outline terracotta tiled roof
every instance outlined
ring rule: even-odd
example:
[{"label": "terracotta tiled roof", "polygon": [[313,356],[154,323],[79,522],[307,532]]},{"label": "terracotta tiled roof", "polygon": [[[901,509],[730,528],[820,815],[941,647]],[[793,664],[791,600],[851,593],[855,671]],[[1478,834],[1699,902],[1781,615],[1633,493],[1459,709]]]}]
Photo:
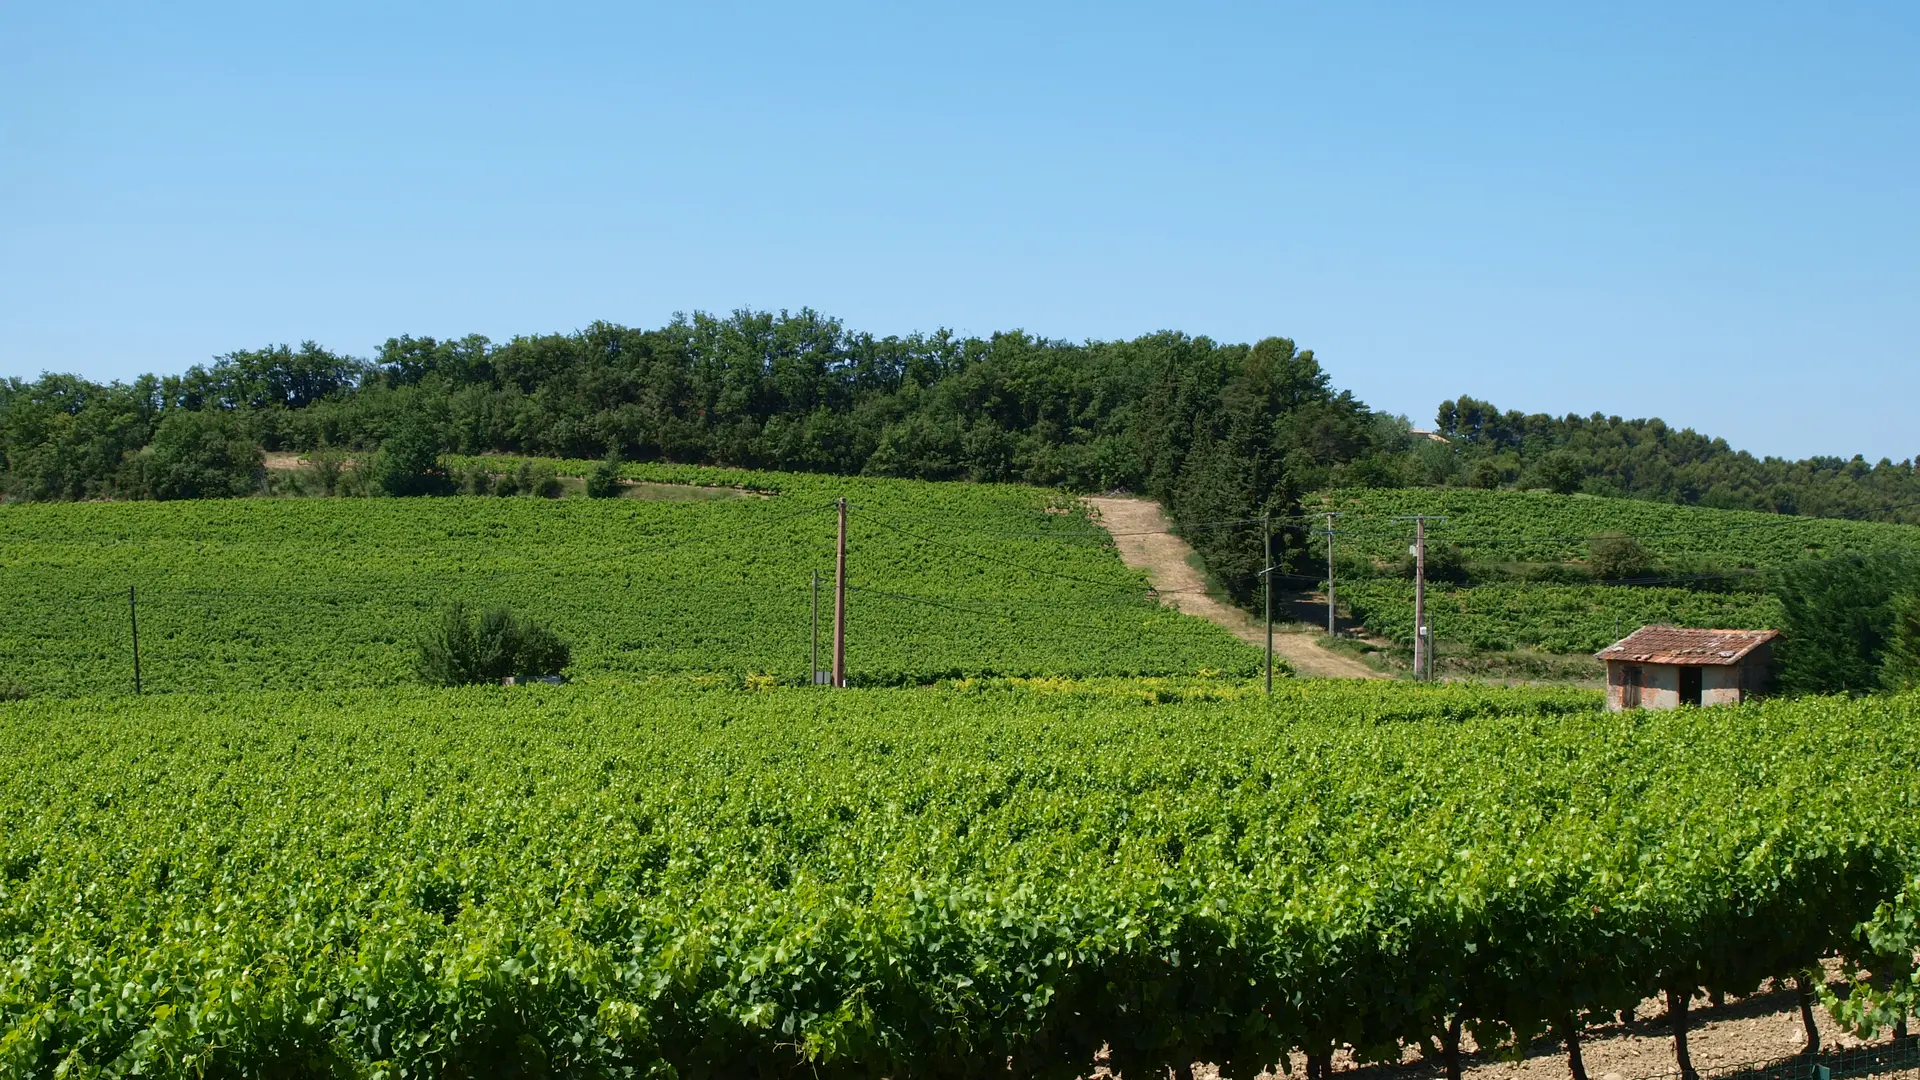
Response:
[{"label": "terracotta tiled roof", "polygon": [[1756,648],[1779,636],[1778,630],[1697,629],[1648,625],[1595,655],[1602,660],[1616,660],[1640,663],[1683,665],[1729,665],[1737,663]]}]

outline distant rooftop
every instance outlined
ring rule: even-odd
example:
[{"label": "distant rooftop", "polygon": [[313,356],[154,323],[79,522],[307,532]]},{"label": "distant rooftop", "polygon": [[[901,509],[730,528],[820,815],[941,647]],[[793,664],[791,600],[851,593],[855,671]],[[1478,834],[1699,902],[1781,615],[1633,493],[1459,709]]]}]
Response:
[{"label": "distant rooftop", "polygon": [[1642,663],[1680,665],[1729,665],[1737,663],[1755,649],[1779,636],[1779,632],[1774,630],[1697,629],[1666,626],[1646,626],[1595,655],[1600,659]]}]

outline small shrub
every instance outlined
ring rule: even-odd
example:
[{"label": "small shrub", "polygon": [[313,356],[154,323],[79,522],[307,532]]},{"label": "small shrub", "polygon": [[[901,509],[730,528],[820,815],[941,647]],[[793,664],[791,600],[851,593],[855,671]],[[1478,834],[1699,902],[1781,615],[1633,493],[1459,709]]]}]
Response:
[{"label": "small shrub", "polygon": [[449,486],[446,478],[439,468],[440,439],[428,421],[421,417],[409,416],[401,420],[373,456],[370,479],[377,490],[390,496],[418,496],[444,493]]},{"label": "small shrub", "polygon": [[551,463],[522,461],[513,473],[497,478],[494,485],[494,494],[499,495],[526,495],[547,498],[559,498],[564,492],[564,486],[560,480],[556,469]]},{"label": "small shrub", "polygon": [[374,473],[375,459],[374,455],[366,455],[354,460],[341,474],[335,491],[340,496],[361,498],[373,496],[380,493]]},{"label": "small shrub", "polygon": [[565,489],[554,466],[545,462],[532,465],[527,471],[526,493],[542,498],[554,499],[562,496]]},{"label": "small shrub", "polygon": [[492,607],[475,619],[467,603],[455,600],[419,640],[416,671],[420,680],[430,685],[449,686],[496,682],[508,676],[531,677],[561,674],[571,660],[569,643],[544,626],[518,617],[505,608]]},{"label": "small shrub", "polygon": [[[1430,541],[1426,544],[1424,572],[1427,582],[1458,584],[1467,582],[1470,577],[1469,567],[1461,550],[1456,544],[1439,541]],[[1415,576],[1417,560],[1410,550],[1398,563],[1398,575],[1410,580]]]},{"label": "small shrub", "polygon": [[458,492],[465,495],[484,496],[493,492],[494,479],[484,463],[475,461],[460,471],[453,479]]},{"label": "small shrub", "polygon": [[618,497],[622,488],[621,478],[622,460],[616,449],[611,451],[596,465],[587,478],[585,486],[587,497],[601,499]]},{"label": "small shrub", "polygon": [[1555,450],[1541,458],[1529,473],[1527,487],[1540,488],[1559,494],[1571,494],[1579,490],[1585,477],[1585,468],[1577,456],[1567,451]]},{"label": "small shrub", "polygon": [[24,700],[29,696],[29,691],[23,686],[17,684],[0,682],[0,702]]},{"label": "small shrub", "polygon": [[1501,463],[1491,458],[1480,458],[1474,462],[1467,472],[1467,482],[1470,487],[1481,489],[1495,489],[1512,480],[1512,475]]},{"label": "small shrub", "polygon": [[341,495],[342,479],[348,468],[348,460],[342,451],[331,447],[321,447],[305,455],[305,463],[294,473],[301,487],[305,492],[325,496]]},{"label": "small shrub", "polygon": [[141,459],[148,494],[159,500],[240,497],[259,490],[264,476],[263,454],[243,419],[225,410],[211,409],[195,411],[172,411],[162,421]]},{"label": "small shrub", "polygon": [[1895,598],[1892,604],[1892,621],[1881,671],[1883,684],[1890,690],[1920,689],[1920,594],[1910,593]]},{"label": "small shrub", "polygon": [[1592,538],[1589,543],[1588,568],[1595,579],[1605,582],[1648,576],[1655,568],[1655,561],[1634,536],[1618,533],[1603,533]]}]

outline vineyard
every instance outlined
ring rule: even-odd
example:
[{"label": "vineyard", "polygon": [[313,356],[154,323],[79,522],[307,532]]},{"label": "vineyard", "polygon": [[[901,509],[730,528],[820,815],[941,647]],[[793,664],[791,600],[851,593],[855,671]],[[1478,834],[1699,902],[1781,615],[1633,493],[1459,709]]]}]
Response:
[{"label": "vineyard", "polygon": [[1837,949],[1858,952],[1851,931],[1919,870],[1920,698],[1814,699],[1729,710],[1604,714],[1591,693],[1316,683],[1282,685],[1272,699],[1158,701],[1135,685],[987,680],[934,690],[699,690],[680,680],[651,685],[104,697],[0,703],[0,1072],[10,1075],[1082,1076],[1099,1053],[1131,1079],[1210,1060],[1232,1077],[1343,1043],[1380,1057],[1466,1029],[1485,1047],[1531,1036],[1584,1012],[1618,1009],[1670,985],[1744,991]]},{"label": "vineyard", "polygon": [[1105,534],[1066,498],[1027,487],[829,478],[656,466],[627,470],[648,480],[751,488],[751,497],[696,501],[493,498],[391,499],[258,499],[169,503],[20,504],[0,511],[0,683],[39,693],[73,694],[131,689],[129,586],[136,587],[143,676],[148,691],[354,687],[408,682],[415,637],[437,608],[453,598],[502,604],[547,623],[574,642],[575,676],[591,680],[699,672],[807,683],[813,573],[822,573],[823,627],[830,622],[836,496],[850,499],[849,665],[857,683],[901,683],[961,676],[1251,674],[1259,657],[1224,630],[1159,605],[1142,576],[1121,564]]},{"label": "vineyard", "polygon": [[1446,520],[1431,526],[1431,541],[1455,544],[1475,560],[1487,562],[1560,562],[1586,559],[1591,538],[1611,532],[1634,535],[1660,564],[1673,570],[1767,568],[1811,558],[1828,558],[1912,549],[1920,539],[1920,527],[1707,508],[1636,500],[1530,492],[1463,489],[1354,489],[1329,492],[1309,501],[1307,512],[1336,511],[1344,515],[1335,523],[1342,551],[1383,560],[1398,559],[1411,537],[1411,522],[1394,519],[1414,514],[1437,515]]},{"label": "vineyard", "polygon": [[[1590,653],[1644,625],[1657,624],[1726,628],[1768,628],[1778,625],[1778,605],[1770,595],[1758,592],[1713,593],[1677,588],[1511,583],[1496,583],[1460,588],[1430,586],[1426,605],[1434,632],[1445,641],[1478,650],[1538,649],[1550,653]],[[1414,591],[1410,582],[1368,579],[1340,584],[1339,598],[1369,629],[1396,642],[1411,643],[1414,620]]]},{"label": "vineyard", "polygon": [[[1735,628],[1778,627],[1779,605],[1764,589],[1766,573],[1810,560],[1868,558],[1920,548],[1920,529],[1908,526],[1717,510],[1621,499],[1468,489],[1334,491],[1310,501],[1309,510],[1335,511],[1340,598],[1370,631],[1405,645],[1412,641],[1414,591],[1404,566],[1413,527],[1406,515],[1432,515],[1427,538],[1434,561],[1449,560],[1453,578],[1430,581],[1427,600],[1435,635],[1445,644],[1477,650],[1536,649],[1552,653],[1591,653],[1639,626],[1652,623]],[[1638,564],[1616,575],[1594,574],[1592,545],[1607,536],[1630,537]]]}]

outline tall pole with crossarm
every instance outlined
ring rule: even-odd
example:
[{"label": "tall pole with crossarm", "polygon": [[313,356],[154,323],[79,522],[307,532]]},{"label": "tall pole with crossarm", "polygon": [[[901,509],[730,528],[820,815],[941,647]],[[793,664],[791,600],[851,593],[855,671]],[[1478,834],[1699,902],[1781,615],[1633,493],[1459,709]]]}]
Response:
[{"label": "tall pole with crossarm", "polygon": [[836,551],[835,604],[833,638],[832,682],[835,687],[845,687],[847,678],[845,653],[846,645],[847,547],[848,506],[843,496],[837,501],[838,517],[838,529]]}]

